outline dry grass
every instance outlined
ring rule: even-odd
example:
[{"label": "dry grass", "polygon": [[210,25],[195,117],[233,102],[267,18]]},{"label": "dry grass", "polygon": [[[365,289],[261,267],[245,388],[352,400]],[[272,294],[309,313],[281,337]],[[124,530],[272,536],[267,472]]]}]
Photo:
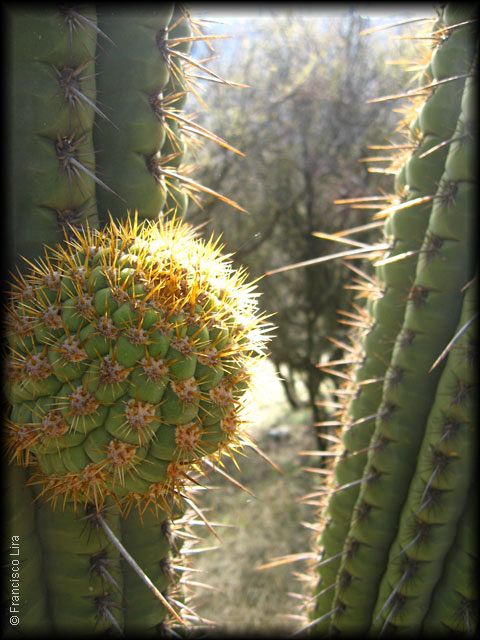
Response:
[{"label": "dry grass", "polygon": [[[256,495],[254,499],[216,474],[210,480],[215,483],[215,490],[204,492],[201,498],[202,509],[208,509],[208,519],[230,526],[216,529],[223,541],[219,548],[196,556],[192,566],[206,571],[197,578],[215,587],[218,591],[199,589],[195,598],[195,608],[199,614],[213,621],[227,633],[248,632],[283,633],[295,630],[297,622],[287,619],[284,614],[298,614],[299,600],[289,596],[288,592],[302,592],[307,595],[306,587],[292,576],[292,571],[305,569],[303,563],[285,565],[262,571],[256,571],[257,567],[274,557],[310,550],[311,533],[301,525],[301,521],[312,521],[315,515],[312,509],[299,503],[297,499],[312,489],[313,477],[300,469],[307,464],[307,459],[298,456],[299,450],[315,448],[315,439],[309,424],[309,414],[305,411],[293,412],[285,401],[281,387],[268,362],[261,364],[256,386],[259,391],[255,404],[255,422],[250,431],[256,443],[284,471],[282,476],[253,451],[248,449],[246,458],[239,459],[241,470],[240,474],[231,463],[227,470]],[[289,425],[291,432],[290,438],[276,442],[267,434],[271,428],[280,424]],[[219,544],[212,535],[204,531],[205,546]]]}]

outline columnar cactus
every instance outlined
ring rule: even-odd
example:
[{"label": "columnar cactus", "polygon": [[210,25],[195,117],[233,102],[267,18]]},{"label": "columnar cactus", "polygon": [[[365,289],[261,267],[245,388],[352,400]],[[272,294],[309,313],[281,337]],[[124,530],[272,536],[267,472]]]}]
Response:
[{"label": "columnar cactus", "polygon": [[[385,210],[384,238],[389,247],[375,265],[376,287],[369,282],[370,299],[367,306],[371,326],[362,334],[352,336],[351,360],[361,362],[352,368],[342,397],[347,398],[341,412],[341,440],[322,508],[314,605],[310,611],[311,626],[316,632],[364,633],[393,629],[414,634],[440,628],[473,632],[478,621],[477,596],[470,584],[455,591],[461,579],[452,562],[466,545],[460,525],[471,502],[473,426],[474,277],[476,268],[472,240],[477,182],[473,154],[475,126],[474,98],[477,82],[473,71],[478,44],[475,7],[450,4],[441,9],[430,36],[435,44],[424,72],[405,126],[411,151],[394,161],[396,197]],[[472,572],[476,556],[462,554],[462,566]],[[447,355],[432,366],[448,344]]]},{"label": "columnar cactus", "polygon": [[181,113],[190,86],[185,68],[192,40],[202,37],[185,8],[168,2],[155,8],[113,9],[109,6],[14,8],[9,13],[11,152],[10,247],[19,272],[13,284],[6,317],[8,350],[6,371],[8,470],[8,511],[5,550],[17,535],[22,541],[22,595],[19,626],[9,631],[24,633],[129,631],[161,633],[169,616],[185,622],[192,612],[174,598],[171,555],[182,546],[182,537],[175,535],[191,496],[191,480],[225,454],[232,455],[242,442],[244,392],[249,383],[249,366],[264,349],[263,320],[244,272],[234,272],[217,242],[199,240],[193,230],[179,221],[187,206],[186,184],[201,188],[183,175],[181,165],[185,145],[180,124],[190,124]]}]

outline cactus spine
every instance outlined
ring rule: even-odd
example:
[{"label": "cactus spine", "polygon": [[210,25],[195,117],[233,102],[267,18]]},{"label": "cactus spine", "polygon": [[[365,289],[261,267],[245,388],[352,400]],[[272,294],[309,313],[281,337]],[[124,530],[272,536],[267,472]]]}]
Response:
[{"label": "cactus spine", "polygon": [[[474,196],[478,193],[473,170],[473,94],[476,81],[472,73],[477,43],[474,7],[445,5],[431,30],[435,45],[420,82],[427,88],[421,92],[413,122],[409,120],[410,143],[416,148],[399,163],[395,183],[397,199],[385,212],[384,236],[391,247],[376,265],[377,291],[367,305],[371,318],[370,330],[360,338],[354,336],[352,349],[361,361],[347,387],[353,397],[342,412],[342,441],[322,514],[323,528],[318,540],[320,549],[315,604],[310,613],[313,627],[319,632],[367,633],[393,628],[408,632],[428,631],[432,617],[428,611],[448,553],[453,553],[456,524],[466,504],[471,478],[467,461],[474,413],[469,397],[473,372],[468,370],[464,341],[473,335],[467,332],[452,348],[447,361],[429,370],[451,337],[473,318],[472,293],[464,290],[476,269],[470,243],[473,229]],[[457,370],[463,395],[459,403],[465,430],[448,453],[444,448],[438,422],[456,398],[452,377]],[[437,498],[442,504],[440,517],[432,505]],[[445,467],[453,470],[447,490]]]}]

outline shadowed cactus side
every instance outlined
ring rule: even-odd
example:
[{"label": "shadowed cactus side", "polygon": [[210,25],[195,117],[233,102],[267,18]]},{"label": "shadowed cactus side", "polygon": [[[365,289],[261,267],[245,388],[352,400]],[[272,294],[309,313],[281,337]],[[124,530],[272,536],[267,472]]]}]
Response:
[{"label": "shadowed cactus side", "polygon": [[[200,622],[177,594],[175,555],[189,537],[187,506],[195,508],[192,480],[224,455],[232,454],[243,443],[241,406],[248,383],[247,367],[263,349],[263,322],[243,272],[234,272],[214,241],[202,242],[178,219],[185,211],[189,194],[205,189],[183,174],[184,131],[198,136],[198,126],[181,114],[191,83],[186,69],[196,64],[188,55],[193,40],[203,38],[198,25],[181,4],[168,3],[154,8],[115,10],[106,5],[50,8],[40,11],[23,7],[9,11],[11,150],[9,228],[10,263],[21,269],[13,282],[7,316],[6,396],[11,408],[7,422],[9,457],[7,480],[9,495],[5,551],[13,536],[21,535],[24,565],[20,625],[8,633],[127,632],[164,633],[171,622]],[[202,130],[201,136],[216,140],[214,135]]]},{"label": "shadowed cactus side", "polygon": [[[348,360],[361,362],[347,371],[348,380],[341,392],[344,402],[338,415],[341,426],[340,440],[322,503],[320,533],[317,538],[316,585],[308,625],[314,633],[382,633],[389,631],[429,634],[432,630],[474,632],[478,624],[478,600],[471,578],[478,556],[461,523],[471,518],[473,478],[475,357],[476,300],[474,279],[477,267],[473,247],[475,200],[478,196],[474,149],[477,123],[474,106],[477,82],[474,72],[478,52],[477,15],[474,6],[447,4],[431,22],[427,36],[433,40],[431,55],[420,78],[420,88],[409,91],[414,101],[403,123],[411,150],[393,160],[396,194],[378,215],[385,217],[384,239],[389,248],[375,255],[375,280],[366,275],[364,283],[368,301],[361,323],[367,322],[369,329],[352,335]],[[455,569],[456,557],[466,572],[462,579]]]}]

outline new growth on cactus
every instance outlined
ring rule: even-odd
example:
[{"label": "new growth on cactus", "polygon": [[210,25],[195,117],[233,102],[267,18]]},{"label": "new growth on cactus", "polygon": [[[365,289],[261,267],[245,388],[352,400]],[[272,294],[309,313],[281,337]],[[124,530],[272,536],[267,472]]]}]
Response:
[{"label": "new growth on cactus", "polygon": [[127,514],[133,506],[141,513],[150,508],[167,510],[171,497],[179,496],[189,473],[201,470],[203,456],[218,458],[242,445],[242,402],[248,386],[251,366],[263,353],[265,337],[254,291],[243,271],[233,271],[218,242],[197,240],[191,228],[174,219],[158,223],[112,222],[102,231],[75,232],[76,237],[63,246],[46,250],[44,258],[17,279],[7,317],[9,347],[7,396],[12,405],[8,442],[12,459],[36,470],[31,482],[41,486],[40,494],[54,503],[93,504],[100,510],[108,497]]},{"label": "new growth on cactus", "polygon": [[[194,500],[194,488],[202,483],[201,476],[213,469],[222,474],[223,459],[251,444],[244,430],[244,411],[252,366],[264,354],[267,325],[258,307],[254,283],[249,284],[244,270],[234,270],[218,239],[201,240],[193,228],[174,217],[157,222],[129,220],[123,223],[112,221],[102,230],[72,230],[71,238],[62,245],[45,249],[45,255],[16,276],[6,317],[8,347],[6,393],[11,408],[7,424],[7,444],[11,466],[9,481],[11,519],[7,526],[12,535],[21,531],[31,573],[24,586],[25,608],[23,623],[25,630],[44,633],[75,628],[90,633],[114,629],[118,632],[164,632],[167,615],[183,624],[204,622],[177,595],[178,587],[174,575],[186,571],[185,562],[170,557],[190,551],[182,548],[183,541],[197,537],[188,531],[193,512],[211,527]],[[188,588],[189,580],[179,581]]]}]

